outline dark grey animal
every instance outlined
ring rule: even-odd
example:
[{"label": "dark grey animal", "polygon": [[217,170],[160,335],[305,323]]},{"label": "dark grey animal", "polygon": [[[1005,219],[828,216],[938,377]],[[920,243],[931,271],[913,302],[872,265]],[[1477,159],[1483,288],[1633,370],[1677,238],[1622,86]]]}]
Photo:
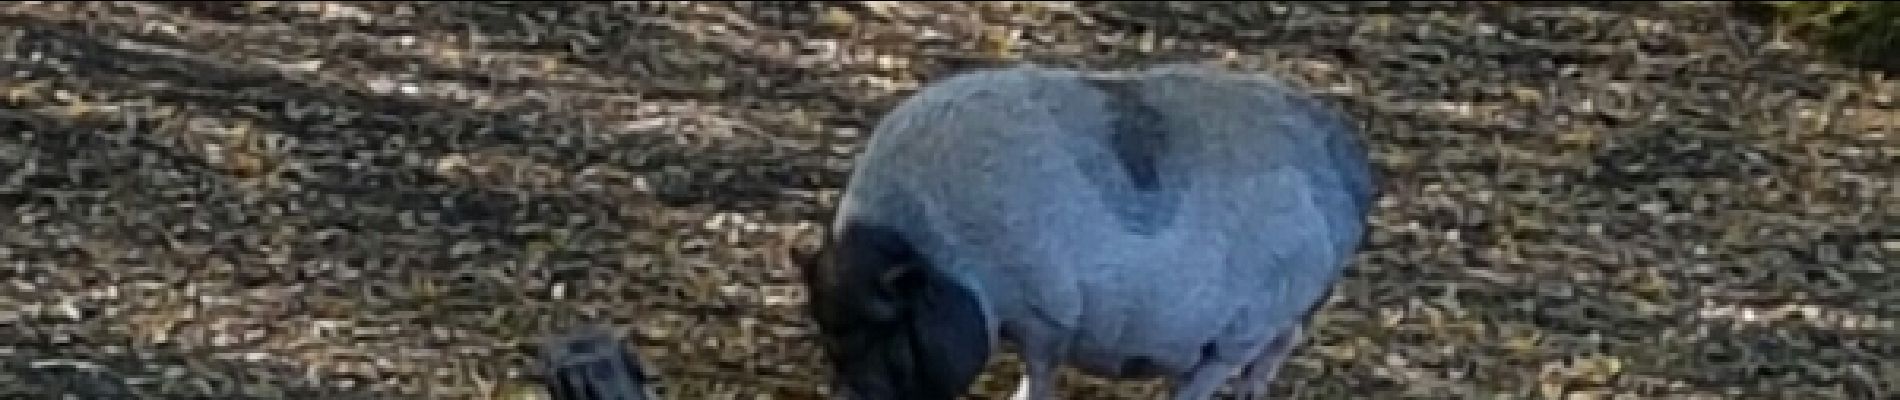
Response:
[{"label": "dark grey animal", "polygon": [[1027,367],[1016,399],[1051,399],[1059,367],[1108,378],[1169,377],[1174,399],[1206,400],[1233,378],[1241,395],[1260,396],[1301,337],[1303,329],[1361,244],[1375,192],[1370,164],[1352,123],[1342,114],[1268,77],[1233,74],[1196,66],[1168,66],[1127,73],[1023,67],[966,73],[927,88],[901,103],[876,126],[844,192],[824,248],[804,270],[812,297],[809,305],[834,375],[833,389],[847,399],[952,399],[964,393],[996,350],[1009,343]]},{"label": "dark grey animal", "polygon": [[542,355],[549,376],[544,382],[553,400],[648,400],[654,398],[649,387],[650,377],[641,361],[613,335],[601,327],[587,327],[564,335],[550,338],[543,344]]}]

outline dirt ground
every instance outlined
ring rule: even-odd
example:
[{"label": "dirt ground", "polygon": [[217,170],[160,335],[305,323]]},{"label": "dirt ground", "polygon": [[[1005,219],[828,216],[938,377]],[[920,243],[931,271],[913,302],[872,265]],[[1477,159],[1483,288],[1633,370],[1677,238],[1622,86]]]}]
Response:
[{"label": "dirt ground", "polygon": [[[1463,398],[1874,399],[1900,397],[1900,118],[1895,77],[1841,66],[1760,26],[1738,22],[1721,2],[1631,3],[1365,2],[1361,3],[915,2],[12,2],[0,3],[0,349],[0,392],[11,398],[525,398],[539,389],[532,359],[539,338],[584,323],[611,323],[661,375],[666,399],[817,398],[820,369],[785,248],[808,244],[862,137],[886,108],[924,83],[966,69],[1020,62],[1104,68],[1202,60],[1276,74],[1337,102],[1361,121],[1385,184],[1370,243],[1275,388],[1285,396],[1318,399]],[[1066,398],[1156,398],[1153,382],[1107,383],[1073,376]],[[1016,366],[1000,359],[978,398],[998,398],[1013,385]]]}]

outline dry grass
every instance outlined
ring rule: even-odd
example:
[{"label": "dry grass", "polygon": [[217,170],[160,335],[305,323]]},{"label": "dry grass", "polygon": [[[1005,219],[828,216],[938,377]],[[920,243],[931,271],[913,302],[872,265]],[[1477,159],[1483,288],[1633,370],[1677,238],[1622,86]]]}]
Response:
[{"label": "dry grass", "polygon": [[[925,82],[977,66],[1023,62],[1110,68],[1195,59],[1281,74],[1342,104],[1361,120],[1390,195],[1379,207],[1370,245],[1277,386],[1293,398],[1890,398],[1900,392],[1900,280],[1891,268],[1900,252],[1900,122],[1892,78],[1840,65],[1709,3],[1517,4],[1491,2],[1309,3],[997,2],[978,3],[475,2],[13,2],[0,4],[0,228],[0,393],[36,398],[509,398],[535,390],[534,340],[580,323],[607,323],[625,332],[663,376],[668,399],[814,398],[819,368],[782,247],[807,244],[865,131],[889,105]],[[1075,379],[1075,398],[1150,398],[1152,386]],[[1003,361],[979,389],[989,398],[1007,389],[1014,366]]]},{"label": "dry grass", "polygon": [[1774,2],[1749,2],[1756,16],[1787,30],[1790,34],[1821,45],[1833,55],[1855,63],[1886,69],[1890,73],[1900,69],[1900,33],[1900,3],[1873,1],[1778,1]]}]

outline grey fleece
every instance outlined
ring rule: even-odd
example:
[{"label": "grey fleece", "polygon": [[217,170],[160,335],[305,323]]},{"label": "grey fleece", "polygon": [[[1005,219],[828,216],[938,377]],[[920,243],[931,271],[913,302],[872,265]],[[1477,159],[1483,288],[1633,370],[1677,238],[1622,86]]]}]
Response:
[{"label": "grey fleece", "polygon": [[1360,141],[1341,114],[1267,77],[1232,75],[1191,67],[1167,67],[1138,72],[1108,73],[1022,67],[964,74],[922,91],[890,112],[870,140],[839,209],[838,220],[865,221],[897,229],[938,267],[965,281],[981,297],[994,332],[1019,343],[1064,343],[1063,361],[1092,374],[1187,376],[1210,358],[1248,360],[1280,333],[1306,319],[1359,247],[1373,195],[1372,177]]}]

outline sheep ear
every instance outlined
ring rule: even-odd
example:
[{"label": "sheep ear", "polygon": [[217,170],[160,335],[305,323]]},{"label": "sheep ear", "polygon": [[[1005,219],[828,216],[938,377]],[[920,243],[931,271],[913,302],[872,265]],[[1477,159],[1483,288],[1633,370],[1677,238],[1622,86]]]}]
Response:
[{"label": "sheep ear", "polygon": [[789,262],[793,264],[803,277],[808,279],[813,276],[819,266],[820,258],[820,251],[796,246],[791,246],[786,249]]},{"label": "sheep ear", "polygon": [[926,269],[917,268],[894,280],[899,287],[909,286],[905,293],[913,309],[910,332],[914,355],[913,365],[920,366],[919,377],[929,398],[959,398],[983,371],[992,350],[985,316],[973,291],[960,283]]}]

